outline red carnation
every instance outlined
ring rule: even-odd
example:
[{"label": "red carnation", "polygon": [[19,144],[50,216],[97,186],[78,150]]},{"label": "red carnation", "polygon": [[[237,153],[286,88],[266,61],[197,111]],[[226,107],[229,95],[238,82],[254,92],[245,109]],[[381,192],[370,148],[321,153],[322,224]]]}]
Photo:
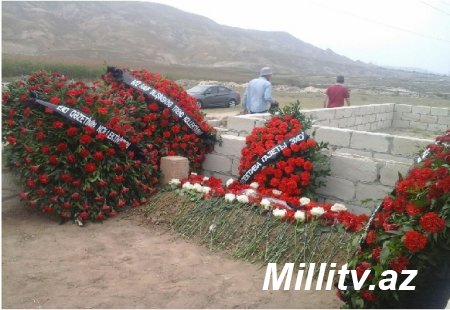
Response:
[{"label": "red carnation", "polygon": [[95,164],[96,163],[87,163],[84,168],[85,172],[90,173],[94,172],[97,168]]},{"label": "red carnation", "polygon": [[441,231],[445,229],[446,224],[445,220],[440,217],[439,216],[439,215],[434,212],[428,212],[423,215],[420,219],[419,223],[423,230],[430,233],[436,233]]},{"label": "red carnation", "polygon": [[68,147],[66,143],[59,143],[56,148],[58,152],[65,152],[63,151],[67,150]]},{"label": "red carnation", "polygon": [[408,265],[409,261],[407,257],[403,255],[400,256],[395,258],[389,263],[390,268],[391,268],[397,272],[397,273],[401,273],[401,271],[406,269]]},{"label": "red carnation", "polygon": [[66,130],[66,134],[68,137],[72,137],[76,135],[77,135],[78,131],[78,128],[74,127],[71,127]]},{"label": "red carnation", "polygon": [[44,139],[45,137],[45,133],[41,131],[42,132],[37,132],[35,136],[36,138],[36,140],[40,141]]},{"label": "red carnation", "polygon": [[40,175],[39,174],[38,180],[39,178],[39,182],[43,184],[47,184],[49,182],[49,178],[48,175],[44,174]]},{"label": "red carnation", "polygon": [[54,121],[52,126],[54,127],[52,128],[58,129],[62,128],[64,125],[64,123],[60,121]]},{"label": "red carnation", "polygon": [[8,136],[7,139],[8,143],[13,145],[16,144],[17,140],[17,139],[11,136]]},{"label": "red carnation", "polygon": [[92,142],[92,138],[88,135],[85,134],[81,136],[80,141],[81,144],[85,144],[86,145],[91,143]]},{"label": "red carnation", "polygon": [[98,151],[94,153],[93,157],[98,161],[100,161],[104,159],[104,156],[102,152],[100,151]]},{"label": "red carnation", "polygon": [[409,230],[411,231],[406,232],[403,237],[402,239],[403,243],[407,249],[411,252],[416,252],[421,250],[425,247],[427,242],[427,238],[418,232],[414,230]]},{"label": "red carnation", "polygon": [[60,103],[60,99],[57,97],[53,96],[50,100],[50,103],[57,105]]},{"label": "red carnation", "polygon": [[101,140],[105,140],[107,138],[106,134],[100,133],[98,133],[95,137],[97,138],[95,139]]},{"label": "red carnation", "polygon": [[360,294],[362,298],[370,302],[376,301],[374,300],[376,299],[374,293],[366,290],[365,291],[361,291]]},{"label": "red carnation", "polygon": [[99,107],[98,109],[97,107],[97,112],[102,115],[106,115],[108,113],[108,109],[105,107]]},{"label": "red carnation", "polygon": [[49,164],[53,165],[57,165],[59,164],[59,160],[57,156],[55,155],[51,155],[53,156],[50,156],[48,161],[49,163]]}]

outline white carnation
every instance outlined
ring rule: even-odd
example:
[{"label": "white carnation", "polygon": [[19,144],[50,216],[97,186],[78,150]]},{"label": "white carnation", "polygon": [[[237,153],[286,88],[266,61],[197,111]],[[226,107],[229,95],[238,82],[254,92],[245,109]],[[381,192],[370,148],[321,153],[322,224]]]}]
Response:
[{"label": "white carnation", "polygon": [[347,210],[346,206],[344,204],[336,203],[331,207],[331,209],[330,210],[334,212],[338,212],[345,211]]},{"label": "white carnation", "polygon": [[248,197],[245,195],[238,195],[236,198],[238,202],[243,203],[248,203],[249,201]]},{"label": "white carnation", "polygon": [[191,172],[191,176],[192,175],[196,176],[198,174],[194,172]]},{"label": "white carnation", "polygon": [[259,185],[257,182],[253,182],[250,184],[250,188],[251,187],[254,189],[258,189]]},{"label": "white carnation", "polygon": [[299,200],[301,206],[309,205],[308,204],[312,201],[309,198],[305,197],[301,197]]},{"label": "white carnation", "polygon": [[203,186],[205,187],[202,187],[202,192],[206,194],[208,194],[211,190],[211,188],[207,186]]},{"label": "white carnation", "polygon": [[191,190],[195,187],[189,182],[187,182],[183,184],[182,188],[187,190]]},{"label": "white carnation", "polygon": [[201,193],[203,190],[202,185],[198,184],[200,183],[196,183],[193,185],[193,189],[198,192]]},{"label": "white carnation", "polygon": [[319,217],[317,216],[319,216],[323,215],[325,212],[324,208],[320,207],[313,207],[310,212],[311,212],[311,215]]},{"label": "white carnation", "polygon": [[267,210],[268,209],[269,209],[271,204],[270,200],[266,199],[267,198],[263,198],[260,203],[260,204],[263,208]]},{"label": "white carnation", "polygon": [[224,197],[225,201],[229,202],[233,202],[236,198],[236,196],[235,195],[231,193],[226,193]]},{"label": "white carnation", "polygon": [[203,180],[205,182],[209,180],[209,177],[205,176],[204,175]]},{"label": "white carnation", "polygon": [[302,222],[304,222],[306,218],[306,215],[304,211],[297,210],[294,215],[294,218],[299,221]]},{"label": "white carnation", "polygon": [[179,179],[173,178],[175,179],[171,179],[168,184],[170,185],[174,185],[179,186],[177,185],[181,184],[181,181]]},{"label": "white carnation", "polygon": [[215,224],[211,224],[209,228],[209,231],[213,233],[215,232],[217,225]]},{"label": "white carnation", "polygon": [[273,215],[276,217],[282,218],[286,215],[287,211],[283,209],[277,209],[279,208],[273,210]]},{"label": "white carnation", "polygon": [[228,179],[226,182],[226,186],[229,187],[235,180],[232,178]]},{"label": "white carnation", "polygon": [[282,192],[278,190],[274,189],[273,188],[272,192],[274,195],[279,196],[283,193]]}]

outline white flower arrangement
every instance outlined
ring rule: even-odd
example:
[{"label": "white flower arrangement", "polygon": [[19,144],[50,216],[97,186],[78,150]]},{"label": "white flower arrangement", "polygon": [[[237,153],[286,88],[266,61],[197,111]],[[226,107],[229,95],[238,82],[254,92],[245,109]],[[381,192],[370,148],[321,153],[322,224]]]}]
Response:
[{"label": "white flower arrangement", "polygon": [[177,186],[181,184],[181,181],[179,179],[173,178],[175,179],[171,179],[168,183],[170,185],[172,185]]},{"label": "white flower arrangement", "polygon": [[195,187],[189,182],[187,182],[183,184],[182,188],[187,190],[191,190]]},{"label": "white flower arrangement", "polygon": [[226,193],[224,197],[225,201],[229,202],[233,202],[236,198],[236,195],[235,195],[231,193]]},{"label": "white flower arrangement", "polygon": [[250,187],[254,189],[258,189],[259,185],[257,182],[252,182],[250,185]]},{"label": "white flower arrangement", "polygon": [[345,205],[340,203],[335,203],[331,208],[330,210],[334,212],[337,212],[346,211],[347,209]]},{"label": "white flower arrangement", "polygon": [[272,213],[274,214],[272,215],[279,218],[283,218],[286,215],[287,211],[283,209],[277,209],[279,208],[275,209],[274,209]]},{"label": "white flower arrangement", "polygon": [[270,209],[271,204],[270,200],[269,200],[265,198],[263,198],[260,203],[261,206],[266,210]]},{"label": "white flower arrangement", "polygon": [[193,188],[195,191],[200,193],[203,192],[203,188],[202,185],[198,184],[200,183],[195,183],[193,186]]},{"label": "white flower arrangement", "polygon": [[202,187],[202,192],[206,194],[208,194],[211,190],[211,188],[207,186],[203,186],[205,187]]},{"label": "white flower arrangement", "polygon": [[308,204],[312,201],[309,198],[305,197],[301,197],[299,200],[301,206],[309,205]]},{"label": "white flower arrangement", "polygon": [[302,222],[304,222],[306,218],[306,215],[304,211],[297,210],[294,215],[294,217],[297,221]]},{"label": "white flower arrangement", "polygon": [[232,178],[231,178],[227,180],[226,183],[226,187],[229,187],[235,180]]},{"label": "white flower arrangement", "polygon": [[318,217],[324,214],[325,212],[324,208],[320,207],[313,207],[310,211],[311,215],[314,216]]},{"label": "white flower arrangement", "polygon": [[237,201],[241,203],[248,203],[249,201],[248,197],[245,195],[240,195],[236,196]]}]

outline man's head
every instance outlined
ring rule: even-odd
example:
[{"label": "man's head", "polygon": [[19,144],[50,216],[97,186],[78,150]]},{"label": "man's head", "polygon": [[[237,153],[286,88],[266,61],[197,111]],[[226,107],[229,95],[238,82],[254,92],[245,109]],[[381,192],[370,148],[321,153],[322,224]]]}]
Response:
[{"label": "man's head", "polygon": [[271,77],[273,73],[272,69],[269,67],[263,67],[260,71],[260,76],[264,77],[269,80]]},{"label": "man's head", "polygon": [[336,82],[338,83],[342,83],[340,84],[344,83],[344,76],[340,75],[336,77]]}]

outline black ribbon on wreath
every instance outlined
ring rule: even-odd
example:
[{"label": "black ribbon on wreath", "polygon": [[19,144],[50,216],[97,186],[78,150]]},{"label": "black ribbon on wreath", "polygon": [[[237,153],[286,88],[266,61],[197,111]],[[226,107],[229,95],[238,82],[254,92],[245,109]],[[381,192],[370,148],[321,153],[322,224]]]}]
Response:
[{"label": "black ribbon on wreath", "polygon": [[258,158],[256,162],[247,170],[243,174],[238,181],[242,184],[245,184],[251,181],[255,175],[260,171],[267,165],[274,162],[279,158],[281,154],[284,149],[289,147],[292,145],[305,141],[310,137],[303,131],[294,136],[285,140],[279,144],[268,150],[265,154]]},{"label": "black ribbon on wreath", "polygon": [[203,143],[210,146],[216,144],[216,136],[205,132],[196,121],[187,114],[175,101],[156,89],[137,79],[129,73],[117,68],[107,66],[107,73],[110,73],[116,80],[121,82],[130,87],[142,92],[147,99],[154,101],[161,106],[169,108],[173,115],[175,115],[189,128],[198,136],[202,139]]},{"label": "black ribbon on wreath", "polygon": [[140,160],[144,160],[141,150],[134,144],[130,142],[127,138],[123,136],[111,129],[110,129],[95,119],[76,109],[71,108],[63,105],[55,105],[49,102],[39,99],[39,94],[36,92],[31,92],[29,96],[30,97],[28,101],[31,105],[37,105],[52,110],[65,119],[75,123],[79,126],[87,126],[92,128],[98,133],[106,135],[106,140],[118,147],[122,141],[125,145],[125,150],[133,151],[136,159]]}]

